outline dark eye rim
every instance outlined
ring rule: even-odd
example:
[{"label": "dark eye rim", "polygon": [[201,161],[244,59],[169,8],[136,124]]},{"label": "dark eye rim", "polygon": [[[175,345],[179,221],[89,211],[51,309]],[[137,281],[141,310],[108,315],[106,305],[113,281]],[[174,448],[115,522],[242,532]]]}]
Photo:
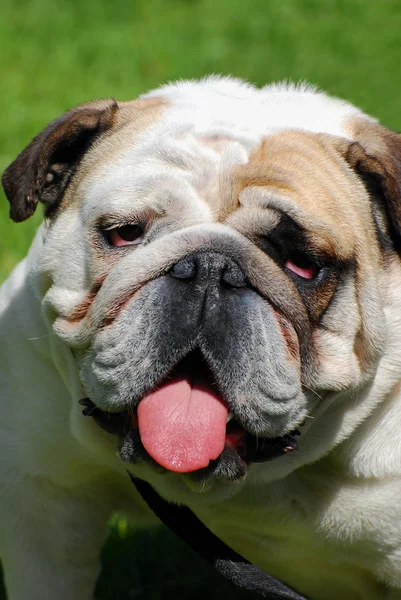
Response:
[{"label": "dark eye rim", "polygon": [[332,260],[326,257],[324,259],[311,257],[308,255],[317,267],[317,271],[313,277],[309,279],[303,277],[299,275],[282,265],[282,267],[287,276],[291,278],[300,291],[313,292],[325,284],[330,280],[334,278],[340,278],[345,271],[350,267],[350,263],[346,262],[340,262],[333,258]]},{"label": "dark eye rim", "polygon": [[317,260],[316,257],[312,256],[305,252],[295,249],[295,250],[288,252],[285,258],[286,261],[290,260],[292,262],[302,269],[307,268],[311,266],[316,266],[317,268],[321,268],[321,264],[318,264],[322,261]]},{"label": "dark eye rim", "polygon": [[[259,240],[259,247],[275,261],[288,275],[297,280],[308,283],[315,282],[321,273],[327,272],[330,265],[330,259],[314,255],[312,252],[297,248],[289,249],[288,244],[286,239],[268,237],[263,235]],[[306,279],[285,267],[286,261],[292,261],[301,268],[305,268],[308,266],[316,266],[316,272],[312,279]],[[307,263],[306,265],[301,263]]]},{"label": "dark eye rim", "polygon": [[[306,282],[312,282],[317,280],[321,271],[327,266],[323,265],[321,260],[305,252],[297,250],[293,251],[288,253],[283,262],[283,266],[286,272],[287,272],[292,276]],[[305,277],[299,273],[287,266],[290,261],[297,269],[306,271],[311,270],[313,271],[310,277]]]}]

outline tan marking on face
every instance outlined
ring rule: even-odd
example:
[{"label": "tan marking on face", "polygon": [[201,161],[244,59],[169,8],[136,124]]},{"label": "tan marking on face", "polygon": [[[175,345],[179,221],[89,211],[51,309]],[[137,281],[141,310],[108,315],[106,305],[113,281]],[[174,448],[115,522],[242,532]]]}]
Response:
[{"label": "tan marking on face", "polygon": [[[286,131],[266,137],[259,148],[251,155],[249,163],[235,168],[235,191],[241,205],[241,195],[248,186],[260,188],[266,198],[266,206],[281,208],[297,221],[309,233],[310,243],[316,246],[320,251],[345,260],[355,255],[358,243],[365,244],[367,235],[372,243],[370,247],[375,246],[371,213],[368,195],[358,176],[351,171],[337,149],[335,136],[297,131]],[[261,205],[254,210],[260,210]]]},{"label": "tan marking on face", "polygon": [[[230,215],[225,222],[256,242],[255,233],[269,238],[269,232],[273,230],[281,211],[296,221],[305,232],[307,250],[315,250],[317,254],[349,264],[357,263],[357,277],[363,279],[367,272],[377,271],[380,267],[380,253],[371,212],[370,198],[359,176],[349,167],[338,148],[339,141],[349,144],[346,140],[325,134],[316,134],[298,131],[289,131],[275,134],[266,138],[258,149],[251,155],[249,164],[235,168],[235,192],[238,196],[240,207]],[[303,299],[308,308],[309,318],[317,323],[330,303],[340,281],[339,277],[334,270],[313,293],[306,294]]]}]

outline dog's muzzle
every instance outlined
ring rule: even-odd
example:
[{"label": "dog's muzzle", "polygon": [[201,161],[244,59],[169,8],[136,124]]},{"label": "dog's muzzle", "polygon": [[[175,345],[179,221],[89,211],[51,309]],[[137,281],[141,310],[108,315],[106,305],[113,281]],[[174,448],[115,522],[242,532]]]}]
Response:
[{"label": "dog's muzzle", "polygon": [[127,462],[146,460],[158,468],[202,478],[219,474],[223,480],[237,481],[245,476],[249,464],[272,459],[297,449],[294,436],[305,415],[306,403],[300,384],[298,357],[291,355],[286,340],[287,331],[283,332],[283,323],[275,307],[254,288],[247,276],[247,269],[218,248],[200,250],[183,256],[165,273],[143,286],[139,294],[132,298],[111,325],[101,330],[83,363],[83,381],[93,405],[85,407],[103,428],[110,430],[112,423],[116,424],[115,432],[119,439],[120,456]]}]

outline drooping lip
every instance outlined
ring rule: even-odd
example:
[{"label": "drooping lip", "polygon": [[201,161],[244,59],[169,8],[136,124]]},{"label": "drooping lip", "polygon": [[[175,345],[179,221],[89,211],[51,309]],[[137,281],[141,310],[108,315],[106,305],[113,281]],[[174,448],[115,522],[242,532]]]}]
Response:
[{"label": "drooping lip", "polygon": [[[211,461],[208,467],[197,470],[192,473],[203,477],[214,472],[218,465],[223,459],[235,463],[236,470],[241,477],[245,475],[250,464],[269,461],[297,450],[298,446],[296,437],[300,435],[300,431],[296,429],[278,438],[266,438],[254,435],[250,432],[237,420],[230,407],[227,419],[225,444],[223,452],[218,459]],[[127,462],[136,462],[140,456],[144,461],[148,458],[150,462],[155,462],[147,453],[141,442],[140,432],[138,428],[137,406],[120,412],[107,412],[100,409],[88,397],[78,401],[84,408],[82,412],[86,416],[91,416],[102,429],[118,438],[120,446],[124,446],[124,438],[128,437],[135,441],[135,450],[132,459],[126,451],[122,457]],[[198,384],[203,382],[208,387],[214,386],[218,387],[212,371],[200,351],[196,349],[188,353],[159,385],[174,377],[183,376]]]}]

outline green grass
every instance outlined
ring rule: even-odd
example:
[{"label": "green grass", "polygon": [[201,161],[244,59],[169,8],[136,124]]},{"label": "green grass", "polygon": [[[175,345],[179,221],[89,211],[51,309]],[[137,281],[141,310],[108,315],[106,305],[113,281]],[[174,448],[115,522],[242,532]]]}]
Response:
[{"label": "green grass", "polygon": [[[181,0],[2,0],[0,12],[0,69],[2,88],[0,99],[0,169],[4,168],[24,146],[47,122],[75,104],[96,98],[113,96],[124,101],[167,80],[202,76],[207,73],[230,73],[260,84],[280,79],[308,80],[336,95],[349,99],[393,128],[401,130],[401,3],[396,0]],[[142,599],[220,597],[223,585],[166,531],[135,534],[131,531],[121,540],[118,528],[114,528],[104,553],[104,567],[98,590],[100,600],[135,598]],[[28,222],[16,226],[9,221],[6,200],[0,197],[0,281],[4,278],[29,247],[34,231],[40,221],[40,211]]]}]

